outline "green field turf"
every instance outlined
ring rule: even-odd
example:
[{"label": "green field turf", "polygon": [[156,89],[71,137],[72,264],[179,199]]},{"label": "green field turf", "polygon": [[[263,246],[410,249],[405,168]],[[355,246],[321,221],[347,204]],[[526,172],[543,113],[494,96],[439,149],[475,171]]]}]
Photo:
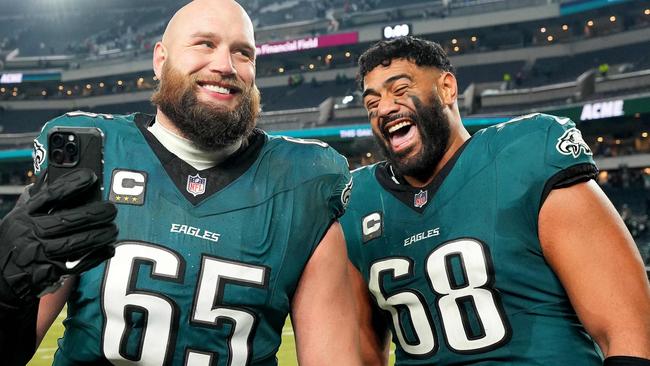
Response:
[{"label": "green field turf", "polygon": [[[63,327],[62,322],[65,316],[65,309],[64,309],[46,335],[41,345],[32,359],[26,366],[47,366],[51,365],[53,355],[56,349],[57,344],[57,340],[63,333]],[[283,330],[281,346],[277,355],[280,366],[297,366],[295,347],[295,343],[290,321],[288,319]],[[393,356],[391,351],[391,360],[390,365],[393,365]]]},{"label": "green field turf", "polygon": [[[41,345],[32,359],[27,365],[30,366],[47,366],[51,365],[53,355],[57,346],[57,340],[63,333],[64,328],[62,322],[65,317],[65,308],[46,335]],[[282,339],[282,344],[278,353],[279,365],[297,366],[294,337],[290,322],[288,320],[283,330]]]}]

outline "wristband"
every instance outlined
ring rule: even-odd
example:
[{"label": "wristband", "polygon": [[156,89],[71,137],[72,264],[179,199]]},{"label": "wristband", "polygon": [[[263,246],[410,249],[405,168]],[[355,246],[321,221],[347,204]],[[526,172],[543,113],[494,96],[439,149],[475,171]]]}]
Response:
[{"label": "wristband", "polygon": [[603,366],[650,366],[650,359],[641,358],[637,357],[629,356],[609,356],[604,361]]}]

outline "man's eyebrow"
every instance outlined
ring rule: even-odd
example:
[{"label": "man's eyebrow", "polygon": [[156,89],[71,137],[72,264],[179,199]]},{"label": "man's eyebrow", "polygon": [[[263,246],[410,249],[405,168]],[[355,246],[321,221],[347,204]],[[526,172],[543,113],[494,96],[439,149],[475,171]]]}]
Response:
[{"label": "man's eyebrow", "polygon": [[[382,84],[383,88],[391,84],[400,79],[405,78],[409,80],[410,81],[412,81],[412,77],[405,73],[404,73],[392,76],[385,80]],[[367,88],[362,94],[362,99],[365,99],[366,96],[371,95],[379,95],[379,93],[375,90],[371,88]]]},{"label": "man's eyebrow", "polygon": [[379,93],[373,89],[371,88],[367,88],[369,89],[364,90],[362,94],[362,99],[365,99],[366,96],[371,95],[379,95]]},{"label": "man's eyebrow", "polygon": [[[192,38],[199,38],[216,39],[220,38],[220,35],[216,33],[212,32],[206,32],[201,31],[193,33],[189,36]],[[256,48],[255,47],[255,46],[243,41],[241,42],[234,42],[233,44],[233,48],[240,49],[244,49],[254,53]]]},{"label": "man's eyebrow", "polygon": [[391,84],[400,79],[405,78],[409,80],[409,81],[413,81],[411,76],[409,74],[403,73],[401,74],[395,75],[385,80],[382,85],[385,87]]},{"label": "man's eyebrow", "polygon": [[192,38],[218,38],[218,36],[216,33],[212,32],[196,32],[192,34],[189,36]]}]

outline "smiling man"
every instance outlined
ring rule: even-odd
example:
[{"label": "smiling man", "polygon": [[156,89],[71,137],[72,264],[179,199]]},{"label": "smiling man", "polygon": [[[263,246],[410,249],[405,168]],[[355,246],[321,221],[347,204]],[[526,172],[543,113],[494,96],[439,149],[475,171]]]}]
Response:
[{"label": "smiling man", "polygon": [[39,137],[40,144],[47,145],[47,132],[55,126],[90,126],[102,129],[105,137],[105,197],[119,207],[116,221],[120,231],[113,260],[70,280],[60,292],[42,299],[37,332],[41,338],[67,299],[68,310],[65,333],[54,359],[54,365],[92,364],[147,365],[277,365],[276,354],[287,314],[291,314],[296,340],[297,356],[301,365],[359,365],[358,334],[350,284],[348,280],[346,250],[338,217],[343,213],[351,184],[346,160],[324,143],[269,136],[254,126],[259,108],[259,94],[255,84],[255,48],[253,27],[243,8],[232,0],[196,0],[183,7],[172,17],[161,41],[154,46],[153,65],[161,84],[151,99],[157,107],[156,115],[99,115],[80,112],[69,113],[48,123]]},{"label": "smiling man", "polygon": [[359,58],[359,76],[363,89],[364,102],[377,143],[384,150],[387,161],[353,171],[355,184],[349,207],[342,220],[350,256],[361,324],[363,357],[367,365],[383,365],[388,361],[389,328],[396,347],[396,365],[603,365],[596,343],[606,358],[604,365],[650,365],[650,290],[637,248],[619,216],[593,179],[597,173],[590,150],[571,120],[540,114],[526,116],[476,132],[471,138],[461,121],[457,103],[457,85],[452,65],[439,44],[409,37],[377,43]]}]

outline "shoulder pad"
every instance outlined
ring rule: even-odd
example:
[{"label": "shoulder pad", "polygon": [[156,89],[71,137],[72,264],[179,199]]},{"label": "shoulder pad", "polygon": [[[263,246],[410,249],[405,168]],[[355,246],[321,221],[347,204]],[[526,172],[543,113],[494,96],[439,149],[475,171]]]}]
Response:
[{"label": "shoulder pad", "polygon": [[577,163],[572,160],[582,160],[587,163],[593,163],[591,150],[582,137],[574,122],[566,118],[537,113],[516,118],[510,121],[487,128],[478,132],[476,137],[487,139],[490,151],[495,154],[507,149],[519,149],[523,156],[532,156],[543,152],[545,162],[557,167],[561,167]]},{"label": "shoulder pad", "polygon": [[283,136],[269,136],[269,143],[270,163],[278,169],[285,170],[288,175],[303,181],[308,180],[320,175],[337,174],[348,173],[348,166],[347,159],[340,154],[326,143],[318,140],[309,140]]}]

